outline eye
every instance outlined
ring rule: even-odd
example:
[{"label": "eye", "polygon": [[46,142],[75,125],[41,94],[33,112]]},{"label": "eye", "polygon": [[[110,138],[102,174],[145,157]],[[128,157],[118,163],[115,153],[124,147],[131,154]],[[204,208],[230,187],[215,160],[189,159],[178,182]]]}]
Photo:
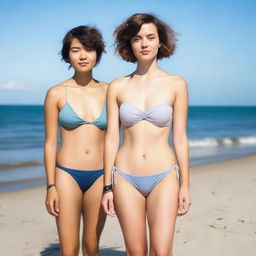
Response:
[{"label": "eye", "polygon": [[94,49],[89,47],[87,47],[86,50],[87,52],[91,52],[95,50]]},{"label": "eye", "polygon": [[137,37],[133,39],[134,42],[138,42],[140,39]]},{"label": "eye", "polygon": [[154,37],[149,37],[149,40],[154,40],[156,38]]},{"label": "eye", "polygon": [[70,50],[72,51],[71,52],[75,53],[80,51],[79,50],[79,49],[74,48]]}]

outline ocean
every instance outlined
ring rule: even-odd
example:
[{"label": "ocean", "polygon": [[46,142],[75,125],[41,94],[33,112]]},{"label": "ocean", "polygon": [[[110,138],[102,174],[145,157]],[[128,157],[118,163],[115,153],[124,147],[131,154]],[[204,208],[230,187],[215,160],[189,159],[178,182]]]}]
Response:
[{"label": "ocean", "polygon": [[[0,105],[0,192],[18,189],[43,184],[44,182],[43,154],[44,136],[44,119],[43,106],[5,105]],[[249,154],[256,153],[256,107],[222,107],[190,106],[188,116],[188,133],[190,149],[191,165],[194,165],[212,162],[244,156]],[[171,135],[169,141],[171,145]]]}]

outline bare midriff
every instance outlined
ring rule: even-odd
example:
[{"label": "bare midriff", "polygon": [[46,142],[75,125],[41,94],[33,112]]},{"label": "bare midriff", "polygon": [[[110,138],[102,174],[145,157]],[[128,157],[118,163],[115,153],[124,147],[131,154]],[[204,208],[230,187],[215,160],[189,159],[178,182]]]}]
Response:
[{"label": "bare midriff", "polygon": [[167,169],[173,166],[176,162],[174,153],[168,142],[170,131],[170,127],[158,127],[151,123],[145,120],[142,120],[134,125],[123,129],[123,143],[120,148],[117,155],[115,162],[115,166],[121,170],[127,173],[135,175],[149,175],[158,173]]},{"label": "bare midriff", "polygon": [[85,124],[70,130],[60,127],[61,139],[61,144],[59,150],[57,154],[57,163],[67,168],[77,169],[82,170],[97,170],[103,168],[103,153],[105,130],[98,129],[95,125],[89,124]]}]

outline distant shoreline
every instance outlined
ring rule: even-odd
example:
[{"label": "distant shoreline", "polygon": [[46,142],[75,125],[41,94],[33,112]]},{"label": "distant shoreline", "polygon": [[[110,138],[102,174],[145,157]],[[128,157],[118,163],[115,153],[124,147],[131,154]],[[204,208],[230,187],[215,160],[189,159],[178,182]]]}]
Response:
[{"label": "distant shoreline", "polygon": [[[189,107],[256,107],[256,105],[189,105]],[[38,106],[42,107],[45,105],[43,104],[20,104],[22,103],[16,104],[1,104],[0,102],[0,106]]]}]

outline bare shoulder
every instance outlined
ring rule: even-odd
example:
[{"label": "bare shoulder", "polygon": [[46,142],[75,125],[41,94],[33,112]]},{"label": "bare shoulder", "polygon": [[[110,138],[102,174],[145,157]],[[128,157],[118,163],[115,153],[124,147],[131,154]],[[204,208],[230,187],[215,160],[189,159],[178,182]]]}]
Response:
[{"label": "bare shoulder", "polygon": [[121,78],[117,78],[111,81],[111,83],[109,85],[109,90],[113,91],[117,91],[121,89],[126,83],[128,80],[128,78],[126,77],[119,77]]},{"label": "bare shoulder", "polygon": [[185,89],[187,88],[187,84],[185,80],[185,79],[180,76],[172,76],[172,80],[174,85],[177,89]]},{"label": "bare shoulder", "polygon": [[168,83],[168,85],[172,87],[176,90],[187,90],[187,84],[184,78],[180,76],[176,75],[169,74],[165,72],[165,78],[167,79]]},{"label": "bare shoulder", "polygon": [[65,87],[64,82],[62,82],[49,88],[46,95],[46,99],[56,100],[57,101],[61,98],[62,98],[65,93],[64,89]]}]

